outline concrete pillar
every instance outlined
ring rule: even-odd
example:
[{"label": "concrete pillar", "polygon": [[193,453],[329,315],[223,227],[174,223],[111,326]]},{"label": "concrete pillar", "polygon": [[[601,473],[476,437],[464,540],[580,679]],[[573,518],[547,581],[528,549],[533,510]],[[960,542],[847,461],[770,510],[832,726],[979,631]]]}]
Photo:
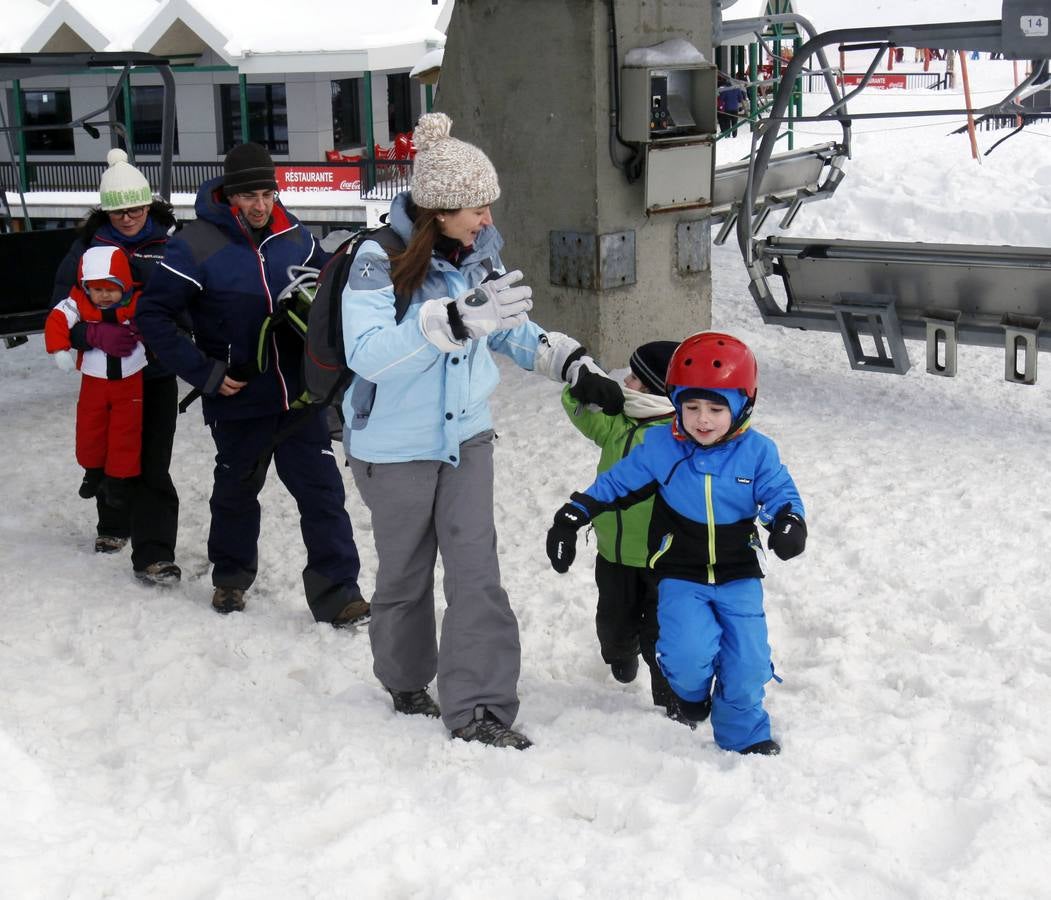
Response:
[{"label": "concrete pillar", "polygon": [[[449,28],[435,108],[452,116],[454,136],[477,144],[494,160],[503,194],[494,207],[495,222],[505,237],[504,263],[525,272],[537,299],[532,317],[543,326],[577,336],[605,366],[623,366],[635,345],[653,339],[677,340],[711,325],[710,226],[705,208],[646,214],[644,178],[630,184],[610,158],[610,7],[607,0],[532,0],[528,3],[508,3],[503,0],[457,0]],[[618,66],[628,51],[678,37],[690,42],[712,62],[710,5],[696,0],[615,0]],[[634,237],[634,283],[623,286],[568,287],[552,283],[550,232],[574,233],[600,241],[603,235],[626,235]],[[676,241],[694,240],[689,268]],[[614,147],[619,159],[627,155],[623,147]]]}]

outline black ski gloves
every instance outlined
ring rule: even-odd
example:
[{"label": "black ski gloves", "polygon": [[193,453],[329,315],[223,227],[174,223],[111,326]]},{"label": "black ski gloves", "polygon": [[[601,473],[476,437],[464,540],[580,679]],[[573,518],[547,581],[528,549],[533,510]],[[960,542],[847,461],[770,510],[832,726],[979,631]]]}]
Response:
[{"label": "black ski gloves", "polygon": [[547,535],[546,548],[547,554],[553,568],[561,574],[567,573],[575,558],[576,536],[578,529],[588,524],[591,519],[590,514],[575,503],[566,503],[555,513],[554,522]]},{"label": "black ski gloves", "polygon": [[790,504],[785,504],[777,512],[770,526],[770,535],[768,539],[768,548],[776,554],[781,560],[786,560],[796,557],[804,551],[807,537],[807,528],[804,518],[792,512]]},{"label": "black ski gloves", "polygon": [[599,406],[605,415],[615,415],[621,412],[624,406],[624,395],[621,386],[615,381],[581,365],[569,389],[569,395],[580,402]]}]

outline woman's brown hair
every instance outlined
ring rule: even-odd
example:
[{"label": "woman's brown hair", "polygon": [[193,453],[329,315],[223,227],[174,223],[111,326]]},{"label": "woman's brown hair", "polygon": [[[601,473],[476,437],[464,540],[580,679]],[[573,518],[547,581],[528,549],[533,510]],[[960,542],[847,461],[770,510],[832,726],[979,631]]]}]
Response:
[{"label": "woman's brown hair", "polygon": [[391,279],[396,294],[408,296],[414,293],[425,281],[436,242],[441,235],[437,218],[442,211],[417,207],[411,238],[405,250],[391,256]]}]

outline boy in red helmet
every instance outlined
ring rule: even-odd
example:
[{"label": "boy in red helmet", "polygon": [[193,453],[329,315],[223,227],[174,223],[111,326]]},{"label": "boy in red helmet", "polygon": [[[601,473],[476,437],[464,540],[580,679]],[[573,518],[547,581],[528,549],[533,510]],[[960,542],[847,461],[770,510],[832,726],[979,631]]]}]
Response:
[{"label": "boy in red helmet", "polygon": [[110,506],[119,509],[127,506],[131,479],[140,474],[143,382],[142,370],[146,367],[146,352],[140,340],[129,356],[111,355],[103,349],[73,350],[69,330],[79,322],[108,322],[130,328],[138,292],[133,294],[130,267],[126,254],[117,246],[98,246],[87,249],[80,259],[77,283],[68,297],[57,304],[45,321],[45,346],[61,369],[79,369],[82,376],[76,423],[76,458],[85,471],[79,490],[80,497],[91,498],[103,493]]},{"label": "boy in red helmet", "polygon": [[768,548],[785,560],[804,551],[807,532],[802,501],[773,441],[749,427],[757,389],[757,364],[747,345],[728,335],[707,331],[686,339],[673,354],[666,378],[668,396],[676,411],[673,425],[651,430],[646,441],[557,511],[547,538],[547,552],[555,571],[566,572],[575,557],[576,531],[604,511],[626,507],[655,495],[649,535],[650,565],[659,579],[657,656],[686,720],[701,721],[710,713],[715,740],[721,748],[739,753],[776,755],[781,748],[771,737],[769,716],[763,708],[764,684],[774,676],[763,606],[763,554],[755,520],[770,530]]}]

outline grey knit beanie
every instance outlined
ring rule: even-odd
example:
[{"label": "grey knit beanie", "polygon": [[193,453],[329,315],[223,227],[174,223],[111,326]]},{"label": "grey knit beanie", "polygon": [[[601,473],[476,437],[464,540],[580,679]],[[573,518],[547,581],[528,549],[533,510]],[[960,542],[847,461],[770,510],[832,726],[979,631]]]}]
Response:
[{"label": "grey knit beanie", "polygon": [[478,147],[450,136],[452,121],[445,113],[430,113],[421,116],[413,132],[413,142],[416,148],[410,190],[413,201],[421,208],[454,210],[487,206],[499,198],[500,190],[496,171],[488,158]]}]

